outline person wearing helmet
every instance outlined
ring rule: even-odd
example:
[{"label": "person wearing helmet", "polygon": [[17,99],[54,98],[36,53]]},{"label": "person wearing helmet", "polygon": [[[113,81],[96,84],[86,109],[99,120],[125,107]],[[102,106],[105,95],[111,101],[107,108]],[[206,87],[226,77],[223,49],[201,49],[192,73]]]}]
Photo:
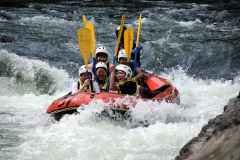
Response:
[{"label": "person wearing helmet", "polygon": [[132,76],[132,71],[130,67],[124,64],[118,64],[115,68],[116,71],[116,75],[117,81],[123,81],[131,78]]},{"label": "person wearing helmet", "polygon": [[136,81],[131,81],[132,74],[132,70],[131,69],[128,65],[122,64],[118,64],[115,68],[115,81],[111,87],[112,87],[110,91],[111,92],[115,92],[123,94],[128,94],[132,95],[136,93],[137,91],[137,85]]},{"label": "person wearing helmet", "polygon": [[128,57],[124,49],[121,49],[118,54],[117,60],[118,64],[122,64],[129,65],[128,58]]},{"label": "person wearing helmet", "polygon": [[95,80],[97,83],[99,87],[100,91],[108,91],[109,87],[108,69],[107,65],[103,62],[98,62],[96,65],[96,69]]},{"label": "person wearing helmet", "polygon": [[100,48],[99,46],[96,50],[95,54],[96,58],[96,62],[103,62],[107,63],[108,59],[109,52],[108,51],[106,48],[107,47],[102,46]]},{"label": "person wearing helmet", "polygon": [[108,74],[107,72],[108,76],[110,71],[111,73],[112,69],[113,71],[114,65],[109,63],[108,59],[109,57],[109,53],[107,49],[105,48],[107,47],[101,46],[97,48],[95,54],[95,58],[94,56],[93,61],[90,65],[90,69],[91,67],[92,71],[96,77],[96,65],[98,62],[102,62],[106,63],[108,70],[107,68]]},{"label": "person wearing helmet", "polygon": [[94,91],[93,92],[97,91],[96,87],[96,83],[91,83],[92,76],[93,76],[91,72],[88,71],[85,65],[82,65],[79,69],[79,79],[76,84],[75,82],[74,85],[73,83],[71,94],[74,94],[80,91],[83,92],[90,92]]},{"label": "person wearing helmet", "polygon": [[[128,61],[128,58],[126,53],[124,49],[121,49],[119,52],[117,61],[119,65],[120,64],[123,64],[129,66],[133,72],[134,73],[132,73],[134,77],[133,80],[136,81],[140,79],[141,78],[143,78],[144,74],[141,68],[137,67],[138,68],[134,68],[134,64],[133,63]],[[115,76],[116,78],[115,74],[116,74],[114,69],[111,73],[110,80],[110,90],[112,89],[114,81],[115,81]]]},{"label": "person wearing helmet", "polygon": [[[133,47],[132,51],[131,58],[130,60],[133,65],[134,69],[135,67],[134,71],[136,68],[140,68],[141,67],[140,56],[142,55],[143,47],[141,45],[137,47],[135,42],[133,42]],[[121,36],[119,45],[118,54],[120,53],[121,49],[124,49],[124,33],[127,28],[124,24],[123,29],[122,36]],[[118,39],[119,32],[120,30],[120,26],[118,26],[116,30],[116,39]],[[118,60],[118,57],[116,57],[115,56],[115,61],[116,59],[117,58]]]}]

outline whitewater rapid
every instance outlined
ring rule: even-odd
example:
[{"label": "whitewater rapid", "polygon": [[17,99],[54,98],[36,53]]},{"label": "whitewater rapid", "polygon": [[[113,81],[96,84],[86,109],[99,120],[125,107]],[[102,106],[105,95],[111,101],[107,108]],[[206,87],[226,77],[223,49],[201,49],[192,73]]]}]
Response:
[{"label": "whitewater rapid", "polygon": [[[65,1],[55,4],[43,4],[33,3],[28,6],[16,8],[0,7],[0,24],[1,36],[5,34],[16,41],[9,43],[0,43],[0,159],[15,160],[120,160],[172,160],[177,155],[180,148],[193,137],[197,135],[202,127],[212,118],[222,112],[229,99],[236,96],[240,88],[239,63],[239,16],[225,10],[213,10],[207,5],[203,5],[157,1],[149,6],[140,5],[135,7],[144,7],[139,10],[133,8],[131,3],[125,5],[125,1],[119,3],[114,1],[105,6],[100,2],[95,7],[91,1],[85,6],[85,1]],[[94,22],[97,36],[97,43],[107,46],[112,54],[115,44],[114,30],[120,22],[121,15],[127,15],[126,23],[136,25],[136,20],[141,11],[143,20],[141,43],[144,47],[144,53],[142,59],[142,67],[158,73],[167,78],[179,89],[181,101],[180,106],[173,104],[138,101],[137,106],[132,112],[133,118],[140,121],[146,120],[152,123],[147,127],[137,127],[133,124],[126,122],[117,122],[106,120],[99,120],[93,113],[101,111],[103,107],[102,102],[93,102],[77,115],[66,116],[59,122],[54,122],[46,112],[48,106],[53,100],[66,94],[70,89],[77,75],[77,70],[82,61],[80,57],[76,37],[76,31],[81,25],[81,16],[86,15],[88,19]],[[220,79],[223,77],[229,79],[236,77],[232,80],[227,81]],[[219,80],[207,80],[208,77]],[[205,77],[205,79],[195,78],[196,77]]]},{"label": "whitewater rapid", "polygon": [[[179,89],[181,97],[181,105],[163,103],[139,101],[132,114],[134,118],[142,120],[149,120],[152,124],[148,127],[132,127],[131,124],[97,119],[93,113],[102,109],[104,105],[99,102],[95,102],[88,106],[86,110],[81,111],[80,115],[73,115],[64,117],[60,122],[54,123],[46,112],[48,105],[55,99],[67,93],[73,80],[64,70],[57,69],[44,62],[24,57],[17,56],[4,50],[0,51],[1,56],[0,61],[8,58],[10,65],[11,74],[7,74],[0,76],[1,84],[1,88],[5,91],[0,93],[0,119],[1,143],[0,158],[8,159],[27,160],[40,160],[44,159],[49,160],[64,160],[68,159],[75,160],[83,159],[120,160],[171,160],[176,156],[180,148],[189,140],[198,134],[201,128],[210,119],[222,112],[224,106],[228,100],[236,95],[240,86],[238,77],[232,81],[196,79],[188,75],[180,68],[174,69],[161,75],[167,78]],[[52,95],[36,92],[36,84],[33,82],[34,76],[40,68],[44,68],[46,76],[54,78],[51,84],[55,87],[55,91]],[[21,86],[19,86],[17,76],[19,72],[23,72],[22,67],[27,68],[27,72],[22,73]],[[32,87],[28,90],[13,92],[16,88],[28,88],[30,83]]]}]

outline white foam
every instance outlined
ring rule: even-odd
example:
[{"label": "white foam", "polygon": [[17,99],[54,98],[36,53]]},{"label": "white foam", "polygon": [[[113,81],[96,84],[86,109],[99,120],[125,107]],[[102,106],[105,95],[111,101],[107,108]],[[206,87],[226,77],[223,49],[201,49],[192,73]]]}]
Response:
[{"label": "white foam", "polygon": [[78,23],[74,21],[70,21],[60,18],[54,17],[50,17],[39,15],[38,16],[28,17],[21,18],[20,20],[19,20],[21,24],[26,24],[24,23],[30,24],[28,23],[39,24],[51,25],[55,26],[64,25],[64,26],[68,25],[72,25],[73,26],[78,24]]},{"label": "white foam", "polygon": [[184,114],[190,118],[196,118],[201,117],[207,120],[210,118],[212,118],[217,114],[221,113],[224,105],[228,102],[229,99],[236,96],[240,87],[240,83],[235,83],[232,81],[213,80],[209,80],[195,79],[187,75],[186,74],[183,70],[179,69],[178,70],[174,70],[168,74],[163,76],[168,77],[172,82],[179,90],[180,91],[182,107],[183,106],[187,108]]},{"label": "white foam", "polygon": [[6,22],[8,20],[0,18],[0,22]]},{"label": "white foam", "polygon": [[[132,115],[135,119],[142,120],[147,120],[151,122],[150,126],[146,128],[142,127],[132,128],[107,120],[99,120],[95,118],[93,112],[98,112],[103,109],[104,104],[100,102],[93,102],[77,115],[66,116],[59,122],[51,124],[47,123],[47,116],[43,116],[49,101],[61,95],[55,95],[54,97],[27,95],[22,97],[15,97],[16,101],[19,98],[24,100],[17,106],[26,106],[21,109],[14,105],[14,98],[12,97],[10,101],[6,100],[1,96],[5,105],[13,106],[18,114],[20,110],[24,110],[29,115],[34,115],[40,117],[41,121],[38,119],[32,119],[30,125],[34,127],[25,130],[27,131],[22,136],[25,142],[16,148],[16,159],[32,159],[36,160],[41,159],[57,159],[61,160],[70,159],[114,159],[118,160],[127,159],[153,159],[169,160],[175,157],[182,145],[193,137],[197,135],[203,125],[211,118],[222,112],[223,105],[227,103],[228,99],[236,95],[237,89],[239,89],[240,85],[235,83],[231,83],[228,81],[215,81],[195,79],[187,75],[180,68],[164,75],[172,81],[179,89],[181,96],[181,106],[173,104],[161,103],[149,101],[139,101],[136,106],[132,111]],[[29,125],[30,118],[22,117],[24,125]]]},{"label": "white foam", "polygon": [[[68,74],[63,70],[58,69],[54,67],[49,66],[49,64],[45,62],[39,60],[35,60],[24,57],[22,57],[18,56],[13,53],[10,53],[6,50],[0,50],[0,63],[1,63],[8,68],[4,69],[6,73],[1,77],[0,76],[0,80],[2,83],[0,84],[1,88],[1,92],[0,90],[1,95],[4,94],[14,94],[14,92],[25,93],[33,92],[37,89],[35,85],[36,76],[39,76],[40,72],[45,75],[50,77],[52,83],[49,90],[57,89],[57,90],[61,91],[66,89],[66,85],[70,79]],[[17,80],[19,79],[19,76],[21,80]]]},{"label": "white foam", "polygon": [[180,26],[184,27],[191,28],[195,25],[203,23],[200,21],[202,20],[196,19],[193,21],[176,21]]}]

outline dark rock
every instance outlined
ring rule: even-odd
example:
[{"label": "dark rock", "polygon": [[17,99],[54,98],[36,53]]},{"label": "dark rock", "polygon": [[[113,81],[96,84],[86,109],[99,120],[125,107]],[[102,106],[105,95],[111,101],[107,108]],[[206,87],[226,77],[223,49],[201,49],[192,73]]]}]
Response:
[{"label": "dark rock", "polygon": [[239,160],[240,158],[240,100],[239,98],[240,96],[239,94],[238,97],[230,100],[228,104],[224,108],[224,113],[209,121],[207,125],[203,127],[201,131],[198,136],[194,138],[189,142],[180,150],[179,155],[174,160],[211,160]]}]

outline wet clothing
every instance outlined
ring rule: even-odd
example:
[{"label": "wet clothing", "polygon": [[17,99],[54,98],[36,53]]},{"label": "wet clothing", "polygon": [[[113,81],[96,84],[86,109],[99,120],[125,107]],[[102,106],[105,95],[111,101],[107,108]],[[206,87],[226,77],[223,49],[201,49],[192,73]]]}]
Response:
[{"label": "wet clothing", "polygon": [[98,84],[100,91],[107,91],[108,93],[109,89],[109,83],[110,83],[109,81],[111,73],[114,69],[114,65],[108,62],[107,63],[107,79],[103,82],[101,82],[98,78],[96,74],[96,65],[97,63],[95,58],[93,58],[92,61],[93,62],[89,65],[91,68],[95,78],[95,82]]},{"label": "wet clothing", "polygon": [[109,78],[108,78],[103,82],[102,82],[98,80],[99,81],[95,80],[95,81],[97,84],[100,91],[101,93],[101,91],[105,91],[108,92],[109,90]]},{"label": "wet clothing", "polygon": [[[96,66],[97,62],[95,57],[94,59],[93,57],[92,62],[89,66],[91,68],[92,72],[96,78]],[[106,64],[108,68],[107,71],[107,75],[108,77],[114,68],[114,65],[108,62]]]},{"label": "wet clothing", "polygon": [[130,81],[126,81],[122,83],[120,83],[118,84],[119,90],[121,94],[135,95],[138,94],[138,86],[136,81],[128,80]]},{"label": "wet clothing", "polygon": [[[140,59],[143,51],[143,47],[142,46],[136,47],[136,45],[134,42],[131,56],[129,67],[130,65],[131,70],[132,68],[133,75],[136,75],[137,73],[137,68],[140,68],[141,66],[141,64]],[[124,47],[122,43],[119,45],[119,49],[118,53],[121,49],[124,49]],[[119,58],[115,57],[114,58],[114,65],[116,61],[117,63],[117,59]]]},{"label": "wet clothing", "polygon": [[135,76],[136,74],[136,69],[141,67],[141,65],[140,58],[143,50],[142,46],[138,47],[134,47],[132,51],[130,63],[130,66],[134,74]]},{"label": "wet clothing", "polygon": [[[85,92],[91,92],[91,90],[90,86],[85,86],[83,81],[82,83],[79,79],[77,82],[73,84],[72,88],[71,93],[74,94],[80,91]],[[93,92],[99,93],[100,91],[99,87],[97,83],[93,81],[92,84],[93,82]]]},{"label": "wet clothing", "polygon": [[120,94],[136,95],[140,94],[139,93],[139,86],[135,80],[130,79],[130,80],[123,81],[119,82],[114,82],[113,86],[111,91],[114,91]]}]

